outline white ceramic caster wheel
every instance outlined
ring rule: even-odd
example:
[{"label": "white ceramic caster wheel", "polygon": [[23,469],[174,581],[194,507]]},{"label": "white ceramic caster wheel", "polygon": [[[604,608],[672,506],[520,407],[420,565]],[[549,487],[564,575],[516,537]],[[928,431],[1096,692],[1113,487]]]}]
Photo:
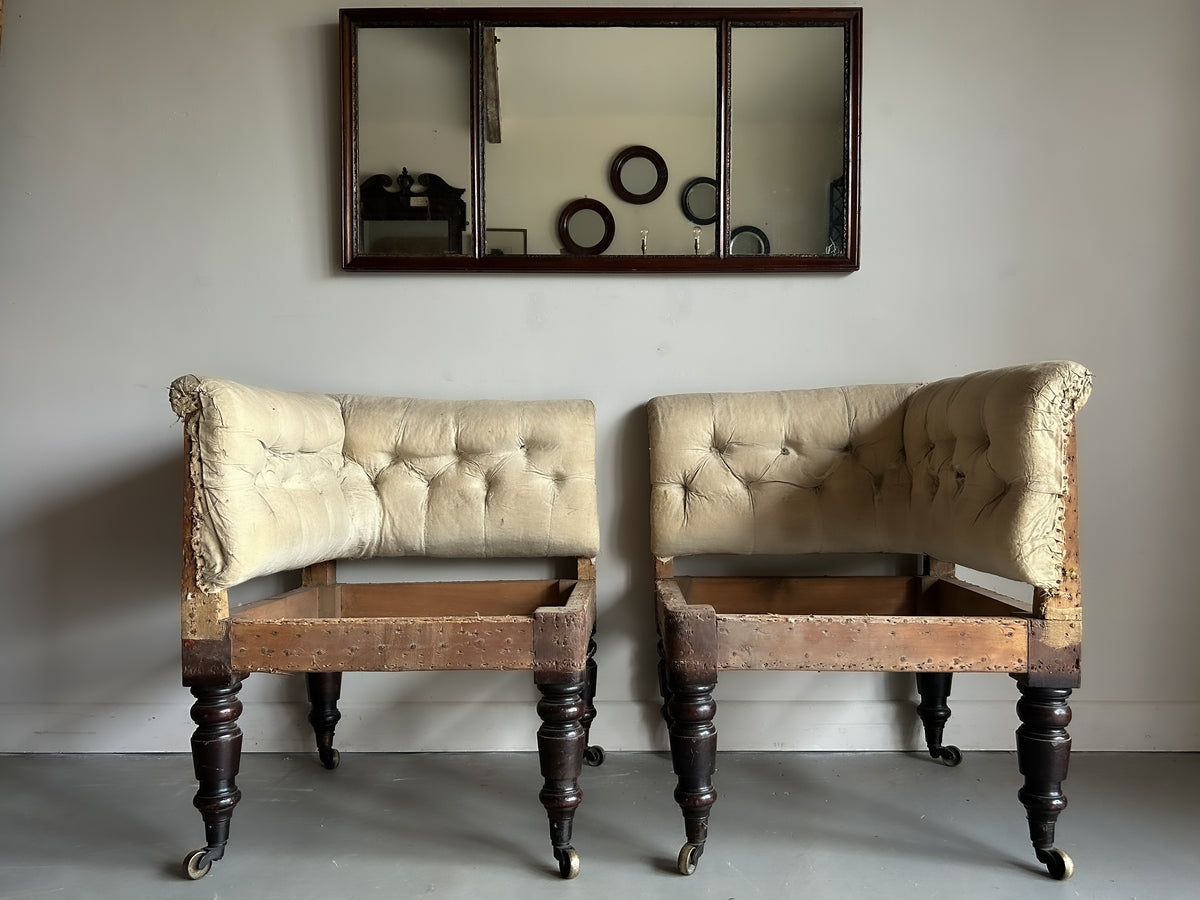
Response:
[{"label": "white ceramic caster wheel", "polygon": [[186,877],[192,880],[198,880],[208,874],[212,866],[212,861],[206,863],[201,866],[199,863],[206,853],[206,849],[199,849],[191,852],[186,856],[183,862],[183,871]]},{"label": "white ceramic caster wheel", "polygon": [[562,878],[568,880],[573,879],[578,876],[580,869],[580,861],[578,853],[572,847],[555,853],[559,864],[559,873]]},{"label": "white ceramic caster wheel", "polygon": [[1049,875],[1056,880],[1067,880],[1073,875],[1074,865],[1070,856],[1057,848],[1052,848],[1048,851],[1037,850],[1037,858],[1046,865]]},{"label": "white ceramic caster wheel", "polygon": [[685,843],[680,850],[677,861],[677,867],[680,874],[687,876],[693,874],[697,866],[700,854],[700,849],[697,845],[690,843]]},{"label": "white ceramic caster wheel", "polygon": [[331,748],[326,757],[322,757],[322,763],[327,770],[335,770],[340,764],[340,752],[335,748]]}]

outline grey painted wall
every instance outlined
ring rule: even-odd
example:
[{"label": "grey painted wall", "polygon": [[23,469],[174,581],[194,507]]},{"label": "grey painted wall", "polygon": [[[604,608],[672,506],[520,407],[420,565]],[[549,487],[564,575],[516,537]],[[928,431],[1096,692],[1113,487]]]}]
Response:
[{"label": "grey painted wall", "polygon": [[[659,747],[647,544],[644,400],[658,393],[920,380],[1041,358],[1077,358],[1096,371],[1096,393],[1079,422],[1086,594],[1085,680],[1072,729],[1078,748],[1200,749],[1200,612],[1193,573],[1200,443],[1195,408],[1200,281],[1200,54],[1200,6],[1192,2],[865,0],[863,269],[847,277],[476,277],[343,274],[338,267],[336,5],[317,1],[8,0],[0,59],[0,597],[0,751],[184,750],[191,727],[177,669],[180,428],[167,407],[165,385],[184,372],[203,372],[281,388],[455,397],[589,396],[597,405],[604,553],[600,561],[601,697],[595,736],[610,748]],[[340,741],[343,749],[532,748],[534,692],[526,674],[454,674],[350,677]],[[916,740],[907,678],[825,674],[723,678],[718,694],[723,747],[910,747]],[[309,746],[296,681],[256,675],[245,688],[247,748],[290,749]],[[1009,747],[1014,720],[1009,679],[974,675],[956,683],[953,738],[964,746]]]}]

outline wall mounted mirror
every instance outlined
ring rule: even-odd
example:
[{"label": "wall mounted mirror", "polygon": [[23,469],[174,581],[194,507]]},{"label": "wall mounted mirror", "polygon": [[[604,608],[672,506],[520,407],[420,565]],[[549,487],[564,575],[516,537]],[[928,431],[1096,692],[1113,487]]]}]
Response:
[{"label": "wall mounted mirror", "polygon": [[[406,270],[682,272],[695,271],[853,271],[859,264],[859,129],[862,13],[858,8],[770,9],[466,8],[345,9],[341,11],[343,264],[347,269]],[[733,222],[751,222],[769,241],[735,241]],[[522,234],[520,246],[496,253],[487,236]]]}]

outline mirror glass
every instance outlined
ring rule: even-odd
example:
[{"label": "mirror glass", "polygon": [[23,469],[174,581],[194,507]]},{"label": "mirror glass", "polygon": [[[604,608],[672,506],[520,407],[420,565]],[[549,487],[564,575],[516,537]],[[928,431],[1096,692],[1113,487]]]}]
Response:
[{"label": "mirror glass", "polygon": [[644,157],[637,157],[626,162],[620,170],[619,179],[621,186],[628,192],[637,196],[641,196],[650,193],[657,185],[657,172],[652,162]]},{"label": "mirror glass", "polygon": [[[862,11],[856,8],[506,7],[362,8],[341,10],[342,189],[343,265],[347,269],[587,272],[854,271],[859,265],[859,147]],[[585,199],[599,204],[591,213],[563,218],[568,205]]]},{"label": "mirror glass", "polygon": [[564,203],[580,195],[599,199],[609,207],[615,219],[614,238],[607,255],[641,255],[641,229],[647,229],[657,255],[692,253],[691,228],[673,204],[661,199],[641,206],[620,202],[610,183],[610,167],[616,153],[629,146],[650,146],[662,156],[669,171],[714,171],[716,156],[715,28],[578,28],[496,27],[496,92],[500,114],[500,142],[485,144],[485,213],[488,227],[527,229],[529,254],[560,254],[555,221]]},{"label": "mirror glass", "polygon": [[604,221],[598,212],[585,208],[572,217],[569,224],[569,232],[573,241],[581,246],[589,247],[598,244],[605,235]]},{"label": "mirror glass", "polygon": [[[461,212],[471,208],[470,28],[395,27],[358,30],[358,207],[356,245],[359,253],[407,256],[440,256],[462,252],[462,226],[450,226],[456,211],[450,211],[418,181],[422,175],[434,174],[452,188],[461,190]],[[411,173],[412,190],[405,190],[403,174]]]},{"label": "mirror glass", "polygon": [[823,255],[831,243],[830,184],[844,174],[845,116],[843,65],[845,30],[839,27],[736,27],[732,29],[731,156],[730,212],[732,220],[765,230],[771,237],[771,254]]}]

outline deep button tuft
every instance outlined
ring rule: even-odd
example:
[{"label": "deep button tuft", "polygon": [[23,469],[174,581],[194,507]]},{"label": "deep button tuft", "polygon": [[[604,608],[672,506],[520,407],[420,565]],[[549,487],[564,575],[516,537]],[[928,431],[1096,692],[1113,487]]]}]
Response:
[{"label": "deep button tuft", "polygon": [[788,447],[782,446],[779,452],[781,456],[786,456],[790,454],[790,451]]}]

